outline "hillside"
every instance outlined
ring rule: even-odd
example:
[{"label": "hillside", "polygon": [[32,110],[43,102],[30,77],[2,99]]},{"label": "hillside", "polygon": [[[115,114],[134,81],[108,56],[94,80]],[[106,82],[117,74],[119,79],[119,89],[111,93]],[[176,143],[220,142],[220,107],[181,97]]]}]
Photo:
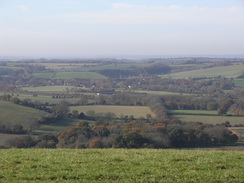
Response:
[{"label": "hillside", "polygon": [[6,102],[0,101],[0,125],[4,125],[8,127],[12,127],[16,125],[21,125],[25,128],[29,128],[36,124],[37,121],[43,116],[47,114],[46,112],[39,110],[15,104],[8,102]]},{"label": "hillside", "polygon": [[[186,78],[193,77],[191,78],[198,77],[208,77],[208,78],[212,77],[216,77],[220,76],[228,78],[235,78],[242,74],[242,73],[244,69],[244,65],[242,64],[240,65],[239,65],[222,66],[216,67],[203,69],[187,71],[183,72],[176,73],[170,74],[170,77],[173,78]],[[164,77],[166,77],[165,75]]]}]

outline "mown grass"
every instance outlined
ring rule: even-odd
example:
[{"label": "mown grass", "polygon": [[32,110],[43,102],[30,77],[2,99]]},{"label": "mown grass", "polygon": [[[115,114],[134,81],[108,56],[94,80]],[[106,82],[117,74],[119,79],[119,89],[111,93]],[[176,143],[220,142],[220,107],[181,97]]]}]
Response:
[{"label": "mown grass", "polygon": [[43,111],[34,109],[32,108],[22,106],[10,103],[11,102],[6,102],[0,101],[0,124],[8,127],[12,127],[16,125],[21,125],[25,128],[29,128],[37,121],[41,119],[41,117],[47,115],[47,113]]},{"label": "mown grass", "polygon": [[244,179],[243,152],[219,151],[180,150],[176,150],[128,149],[87,149],[83,150],[75,149],[57,149],[53,150],[47,149],[10,149],[6,150],[0,150],[0,181],[3,182],[88,182],[174,182],[207,182],[211,183],[220,182],[243,182]]},{"label": "mown grass", "polygon": [[198,77],[196,78],[203,77],[216,77],[221,76],[229,78],[235,78],[243,73],[244,67],[244,65],[232,65],[230,66],[216,67],[205,69],[195,70],[182,72],[170,74],[170,75],[171,76],[167,75],[161,77],[181,78],[187,78],[192,77],[190,78]]},{"label": "mown grass", "polygon": [[172,115],[172,118],[180,119],[182,121],[187,122],[196,121],[211,124],[219,124],[223,123],[227,121],[229,121],[232,126],[242,124],[244,124],[244,117],[240,117],[224,116],[213,116],[195,115]]},{"label": "mown grass", "polygon": [[154,112],[153,114],[149,107],[145,106],[124,106],[106,105],[90,105],[88,106],[71,106],[70,108],[71,112],[73,110],[77,110],[80,112],[86,113],[87,111],[92,110],[96,112],[94,113],[98,113],[102,112],[104,113],[111,112],[113,113],[118,117],[122,116],[120,115],[128,116],[132,115],[137,118],[142,117],[146,117],[147,114],[152,114],[150,115],[155,116]]}]

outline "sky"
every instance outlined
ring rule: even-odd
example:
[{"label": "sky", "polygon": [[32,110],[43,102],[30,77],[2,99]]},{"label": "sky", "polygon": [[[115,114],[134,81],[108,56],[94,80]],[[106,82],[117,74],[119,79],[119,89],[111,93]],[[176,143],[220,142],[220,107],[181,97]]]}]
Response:
[{"label": "sky", "polygon": [[0,56],[11,56],[66,57],[103,56],[144,55],[244,55],[244,0],[152,0],[53,0],[0,0]]}]

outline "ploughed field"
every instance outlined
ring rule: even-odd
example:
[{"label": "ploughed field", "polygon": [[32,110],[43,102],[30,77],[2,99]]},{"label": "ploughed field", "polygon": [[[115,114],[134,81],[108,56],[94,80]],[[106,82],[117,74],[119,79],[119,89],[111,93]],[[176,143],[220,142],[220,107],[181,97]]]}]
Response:
[{"label": "ploughed field", "polygon": [[179,150],[131,149],[52,149],[2,149],[0,152],[0,182],[33,182],[37,181],[44,182],[210,182],[244,182],[244,167],[243,163],[244,157],[244,152],[238,151],[211,151],[189,150]]}]

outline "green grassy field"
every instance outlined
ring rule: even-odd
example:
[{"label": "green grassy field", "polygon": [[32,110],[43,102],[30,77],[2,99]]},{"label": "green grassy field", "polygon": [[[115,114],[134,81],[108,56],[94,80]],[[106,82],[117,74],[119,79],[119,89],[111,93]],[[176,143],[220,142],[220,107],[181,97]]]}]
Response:
[{"label": "green grassy field", "polygon": [[36,130],[34,132],[35,135],[52,134],[57,134],[59,132],[76,125],[78,124],[80,120],[78,119],[64,119],[66,120],[61,120],[56,122],[49,125],[42,125]]},{"label": "green grassy field", "polygon": [[152,113],[149,107],[145,106],[122,106],[104,105],[92,105],[88,106],[71,106],[70,108],[71,112],[73,110],[78,110],[79,112],[83,112],[85,113],[90,110],[94,110],[97,113],[104,112],[104,113],[108,112],[112,112],[113,113],[118,117],[120,117],[121,114],[130,116],[131,115],[132,115],[137,118],[142,117],[146,117],[147,114],[152,114],[150,115],[154,116],[154,113]]},{"label": "green grassy field", "polygon": [[35,122],[39,120],[42,116],[47,115],[47,113],[43,111],[38,110],[31,108],[18,105],[7,102],[0,101],[0,124],[3,125],[10,126],[12,127],[19,124],[20,125],[21,125],[25,128],[30,128],[31,125]]},{"label": "green grassy field", "polygon": [[0,66],[0,68],[7,69],[16,70],[14,71],[19,70],[24,69],[20,67],[8,66]]},{"label": "green grassy field", "polygon": [[95,72],[50,72],[46,73],[35,73],[34,72],[33,77],[37,78],[41,78],[58,79],[72,79],[76,78],[85,79],[102,79],[106,78],[106,77]]},{"label": "green grassy field", "polygon": [[143,63],[123,63],[125,64],[119,63],[120,64],[116,63],[110,63],[112,64],[101,65],[97,65],[90,67],[86,67],[70,68],[64,69],[64,71],[72,72],[81,71],[85,72],[92,71],[97,71],[107,69],[130,69],[132,67],[142,67],[147,65],[149,64]]},{"label": "green grassy field", "polygon": [[233,130],[242,135],[244,135],[244,129],[235,129],[237,130]]},{"label": "green grassy field", "polygon": [[173,118],[179,119],[186,122],[195,121],[206,123],[213,124],[219,124],[223,123],[227,121],[229,121],[231,125],[233,125],[244,124],[244,117],[240,117],[222,116],[212,116],[194,115],[172,115],[172,119]]},{"label": "green grassy field", "polygon": [[[218,112],[216,111],[200,110],[169,110],[168,113],[171,114],[192,114],[196,115],[194,114],[207,115],[218,115]],[[231,113],[226,113],[229,114],[233,114]]]},{"label": "green grassy field", "polygon": [[132,90],[133,92],[138,93],[144,93],[158,95],[188,95],[190,94],[182,93],[173,92],[161,91],[153,91],[139,90]]},{"label": "green grassy field", "polygon": [[[90,62],[86,63],[64,63],[60,62],[62,63],[38,63],[38,65],[42,65],[46,67],[48,69],[61,69],[74,68],[81,67],[85,65],[96,65],[96,63],[88,63]],[[35,65],[34,63],[33,65]]]},{"label": "green grassy field", "polygon": [[[28,99],[26,98],[31,99],[32,102],[39,101],[44,104],[47,103],[50,105],[54,104],[58,104],[62,101],[64,100],[70,103],[71,104],[75,104],[81,99],[79,98],[53,98],[52,96],[48,95],[39,95],[38,93],[37,97],[35,97],[31,94],[21,94],[23,93],[17,95],[19,96],[16,95],[18,94],[14,94],[14,97],[17,97],[21,100]],[[2,95],[5,93],[1,93],[0,91],[0,95]],[[45,93],[44,90],[43,92],[39,92],[41,93]],[[10,94],[11,96],[11,93]]]},{"label": "green grassy field", "polygon": [[234,83],[236,87],[244,87],[244,79],[234,79]]},{"label": "green grassy field", "polygon": [[243,182],[244,178],[244,168],[243,163],[244,153],[239,151],[210,151],[188,150],[176,150],[128,149],[87,149],[83,150],[75,149],[57,149],[53,150],[47,149],[10,149],[6,150],[0,150],[0,182],[166,182],[173,183],[177,182],[182,183],[197,182],[201,183],[232,182]]},{"label": "green grassy field", "polygon": [[[230,65],[232,66],[216,67],[205,69],[195,70],[182,72],[170,74],[170,77],[173,78],[186,78],[193,77],[191,78],[198,77],[216,77],[221,76],[229,78],[235,78],[243,73],[244,67],[244,65]],[[169,77],[169,75],[164,75],[166,76],[161,76],[164,77]]]},{"label": "green grassy field", "polygon": [[[78,119],[66,119],[64,120],[58,121],[55,123],[48,125],[41,125],[37,130],[33,130],[33,137],[37,137],[39,135],[49,134],[53,134],[55,135],[60,132],[78,124],[80,120]],[[25,135],[10,134],[6,134],[0,133],[0,146],[3,145],[9,140],[13,138],[19,137]]]},{"label": "green grassy field", "polygon": [[53,92],[66,92],[67,88],[70,90],[73,89],[82,89],[82,87],[66,86],[60,85],[56,85],[54,86],[47,86],[31,87],[22,87],[22,90],[34,92],[50,92],[48,93]]}]

